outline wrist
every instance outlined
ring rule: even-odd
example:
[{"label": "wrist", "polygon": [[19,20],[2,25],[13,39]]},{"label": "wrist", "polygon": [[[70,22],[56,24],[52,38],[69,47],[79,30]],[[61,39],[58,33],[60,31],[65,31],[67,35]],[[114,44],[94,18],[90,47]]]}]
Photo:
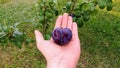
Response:
[{"label": "wrist", "polygon": [[48,63],[47,66],[47,68],[70,68],[65,65],[60,64],[56,63]]},{"label": "wrist", "polygon": [[76,68],[76,64],[78,63],[69,62],[65,62],[64,60],[56,60],[54,61],[53,61],[49,62],[51,61],[47,62],[47,68]]}]

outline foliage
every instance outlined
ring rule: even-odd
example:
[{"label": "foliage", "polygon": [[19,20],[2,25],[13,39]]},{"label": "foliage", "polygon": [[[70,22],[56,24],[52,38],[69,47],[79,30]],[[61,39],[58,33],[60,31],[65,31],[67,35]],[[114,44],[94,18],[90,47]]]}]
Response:
[{"label": "foliage", "polygon": [[29,26],[26,24],[31,24],[29,23],[33,24],[32,23],[27,21],[25,22],[19,22],[14,24],[10,24],[6,23],[3,25],[2,23],[0,26],[0,42],[2,45],[3,46],[7,45],[9,42],[13,43],[15,45],[19,48],[21,48],[22,43],[28,43],[30,40],[30,38],[26,36],[28,35],[26,34],[25,30],[26,32],[25,28],[21,30],[20,26],[21,28],[21,24],[23,26],[22,24]]},{"label": "foliage", "polygon": [[[107,5],[107,9],[108,11],[112,10],[113,6],[112,4],[112,0],[83,0],[83,1],[79,3],[75,3],[79,1],[75,0],[73,0],[65,2],[64,6],[60,7],[59,6],[59,1],[55,0],[39,0],[38,4],[39,10],[39,23],[42,23],[43,29],[43,31],[47,31],[49,25],[47,24],[49,24],[48,21],[52,19],[54,17],[59,15],[60,14],[64,14],[62,13],[66,12],[70,14],[70,17],[71,15],[78,24],[80,28],[81,27],[82,27],[84,23],[85,22],[89,21],[90,17],[90,14],[96,10],[96,7],[98,4],[101,9],[102,9],[106,7]],[[45,33],[47,32],[42,32]],[[51,20],[50,22],[52,22]]]},{"label": "foliage", "polygon": [[[29,28],[38,28],[42,30],[40,30],[43,34],[45,39],[50,39],[51,32],[50,29],[51,31],[50,25],[51,27],[51,22],[52,24],[57,16],[66,12],[70,14],[69,15],[73,17],[74,21],[76,21],[77,22],[79,27],[81,27],[85,24],[84,23],[90,20],[90,15],[97,10],[97,6],[98,4],[99,8],[104,9],[106,7],[107,11],[108,11],[112,10],[113,6],[112,4],[112,0],[90,0],[76,1],[78,0],[65,1],[65,3],[61,6],[59,1],[57,0],[38,0],[37,4],[35,4],[37,8],[37,15],[38,23],[34,24],[36,23],[33,24],[33,22],[29,21],[29,26],[30,24]],[[28,27],[28,22],[23,22],[25,21],[17,23],[11,24],[9,24],[5,22],[2,22],[4,23],[0,25],[0,42],[3,46],[8,44],[10,42],[14,44],[18,47],[21,48],[21,46],[23,43],[27,43],[32,41],[34,40],[33,38],[29,38],[25,29],[24,29],[27,25]],[[17,27],[22,24],[23,24],[22,27]],[[0,1],[3,3],[3,1],[1,0]],[[78,2],[80,3],[77,3]]]}]

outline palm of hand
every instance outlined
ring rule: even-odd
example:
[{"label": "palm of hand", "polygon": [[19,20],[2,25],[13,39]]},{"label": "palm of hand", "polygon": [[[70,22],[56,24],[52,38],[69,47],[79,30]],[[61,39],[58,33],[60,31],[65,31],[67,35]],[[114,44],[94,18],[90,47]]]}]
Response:
[{"label": "palm of hand", "polygon": [[54,61],[61,60],[66,60],[64,61],[65,63],[72,62],[77,62],[79,58],[80,54],[80,42],[78,36],[77,28],[77,24],[74,22],[72,22],[72,17],[68,16],[68,14],[66,13],[62,16],[60,16],[57,18],[55,28],[60,27],[66,28],[66,27],[72,30],[72,32],[73,36],[71,40],[68,44],[61,46],[55,43],[54,42],[52,38],[49,40],[44,40],[42,35],[39,31],[35,31],[37,46],[39,50],[40,50],[47,60],[49,62],[53,61],[54,59]]}]

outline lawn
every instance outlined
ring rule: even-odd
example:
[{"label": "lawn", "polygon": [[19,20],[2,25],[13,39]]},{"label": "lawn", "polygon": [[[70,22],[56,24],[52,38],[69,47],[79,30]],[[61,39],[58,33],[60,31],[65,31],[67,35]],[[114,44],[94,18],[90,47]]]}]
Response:
[{"label": "lawn", "polygon": [[[120,1],[118,0],[114,0],[114,7],[112,11],[110,11],[102,10],[98,8],[98,11],[97,11],[91,15],[91,17],[90,21],[86,22],[84,26],[81,28],[79,28],[79,37],[81,41],[81,56],[79,61],[77,65],[77,68],[119,68],[120,64],[120,7]],[[6,46],[2,47],[1,45],[3,44],[0,44],[0,68],[45,68],[46,66],[46,61],[42,54],[40,53],[36,47],[36,43],[34,42],[35,43],[31,43],[28,45],[23,44],[21,49],[20,49],[13,45],[11,43]],[[11,0],[8,2],[0,4],[0,24],[4,24],[5,23],[10,24],[23,21],[29,20],[34,22],[37,23],[38,21],[36,17],[36,10],[37,6],[34,4],[36,4],[36,0],[15,0]],[[28,33],[30,33],[30,36],[34,37],[34,34],[32,30]],[[50,26],[51,28],[54,26]],[[30,29],[29,27],[28,29]]]}]

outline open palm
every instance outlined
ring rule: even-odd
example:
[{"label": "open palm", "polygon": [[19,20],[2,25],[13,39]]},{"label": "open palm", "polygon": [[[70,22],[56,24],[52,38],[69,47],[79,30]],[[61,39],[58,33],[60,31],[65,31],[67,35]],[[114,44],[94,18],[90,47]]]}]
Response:
[{"label": "open palm", "polygon": [[72,17],[70,15],[69,17],[67,13],[63,13],[65,14],[58,16],[57,20],[56,21],[55,28],[59,28],[57,27],[61,28],[59,27],[67,28],[71,29],[73,37],[72,35],[72,37],[71,41],[69,43],[62,46],[59,45],[54,42],[52,38],[49,40],[44,40],[43,36],[42,35],[39,31],[35,30],[35,34],[37,46],[38,48],[45,57],[48,63],[49,62],[59,62],[64,64],[69,63],[70,63],[69,65],[73,64],[72,65],[77,63],[79,59],[80,53],[80,41],[78,35],[77,25],[76,23],[72,21]]}]

